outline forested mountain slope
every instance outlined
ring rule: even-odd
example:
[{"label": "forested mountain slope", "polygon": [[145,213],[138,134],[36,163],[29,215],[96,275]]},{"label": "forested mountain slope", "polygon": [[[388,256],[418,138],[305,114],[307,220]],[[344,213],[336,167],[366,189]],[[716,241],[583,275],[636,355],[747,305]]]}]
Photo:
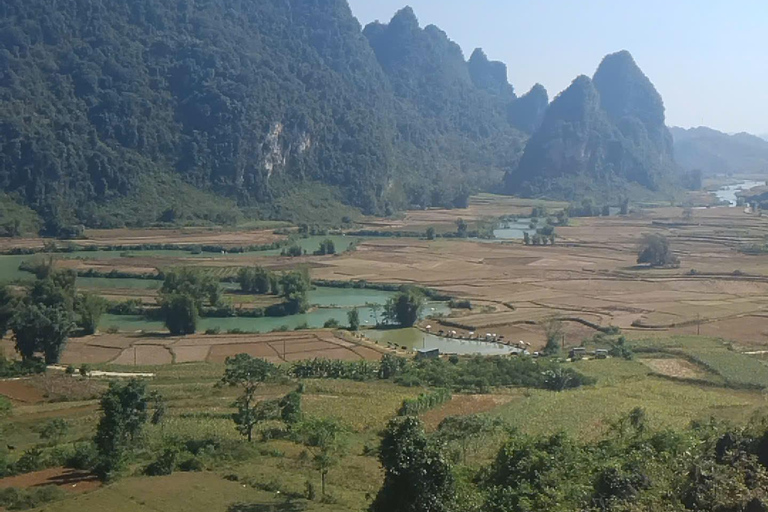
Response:
[{"label": "forested mountain slope", "polygon": [[460,205],[470,192],[496,185],[519,158],[527,135],[540,121],[548,97],[541,86],[519,101],[507,81],[505,65],[489,61],[479,50],[468,64],[458,46],[436,27],[420,28],[413,11],[404,8],[388,25],[372,24],[363,31],[344,0],[57,0],[5,0],[0,6],[0,187],[7,195],[41,213],[51,234],[74,222],[102,226],[172,220],[182,214],[225,221],[235,203],[221,205],[213,196],[226,196],[242,206],[261,206],[304,184],[321,183],[340,191],[339,198],[368,212],[383,212],[412,205]]},{"label": "forested mountain slope", "polygon": [[756,136],[745,133],[730,135],[705,127],[687,129],[675,128],[671,129],[674,140],[676,157],[681,167],[691,170],[698,169],[707,174],[738,173],[763,173],[768,174],[768,141]]},{"label": "forested mountain slope", "polygon": [[665,113],[663,101],[651,82],[643,73],[627,51],[606,56],[592,79],[585,76],[578,77],[569,88],[558,96],[548,108],[543,121],[527,145],[519,166],[506,177],[509,192],[531,195],[546,195],[572,198],[586,192],[620,192],[625,186],[638,186],[652,190],[658,190],[675,179],[677,172],[671,135],[665,125]]}]

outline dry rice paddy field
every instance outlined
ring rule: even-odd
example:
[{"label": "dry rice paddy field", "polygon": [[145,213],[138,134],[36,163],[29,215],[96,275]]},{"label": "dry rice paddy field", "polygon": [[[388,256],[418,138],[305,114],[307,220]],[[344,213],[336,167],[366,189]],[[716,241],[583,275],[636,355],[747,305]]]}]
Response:
[{"label": "dry rice paddy field", "polygon": [[[440,322],[459,331],[497,332],[512,341],[527,340],[535,351],[545,343],[543,323],[554,315],[565,319],[566,344],[573,346],[596,334],[595,327],[617,326],[635,352],[634,361],[617,358],[566,363],[597,379],[597,384],[562,393],[528,389],[491,390],[487,395],[456,394],[451,401],[421,415],[429,431],[450,415],[483,414],[493,416],[524,433],[546,434],[564,431],[583,440],[595,438],[635,407],[643,407],[655,427],[682,427],[694,420],[745,421],[768,414],[768,364],[768,255],[749,256],[738,251],[743,245],[764,243],[768,234],[768,219],[736,208],[695,209],[692,218],[684,221],[682,208],[663,207],[636,211],[625,217],[572,219],[569,226],[557,228],[558,243],[551,247],[526,247],[522,243],[443,239],[431,241],[414,237],[369,238],[360,242],[356,251],[334,256],[308,256],[291,259],[253,253],[199,257],[180,255],[162,259],[153,254],[63,262],[67,265],[143,273],[168,264],[196,266],[223,275],[243,265],[257,264],[278,270],[308,264],[314,279],[420,284],[473,302],[473,310],[457,310],[448,318],[428,320],[435,331]],[[68,497],[40,510],[59,512],[86,510],[207,512],[226,509],[236,502],[251,502],[253,511],[306,510],[312,512],[364,510],[382,482],[381,470],[372,452],[382,428],[405,398],[413,398],[425,389],[398,386],[391,382],[313,381],[305,381],[304,412],[312,416],[339,418],[352,432],[346,457],[328,475],[333,504],[300,499],[308,480],[318,479],[301,448],[285,440],[260,440],[247,449],[247,458],[235,458],[201,471],[154,478],[140,476],[140,466],[118,483],[68,490]],[[376,360],[382,353],[378,347],[328,329],[257,335],[225,334],[172,337],[159,333],[124,332],[71,340],[63,358],[66,364],[90,363],[99,370],[151,372],[150,387],[168,397],[169,413],[163,427],[148,426],[144,443],[155,451],[168,439],[239,439],[230,418],[236,391],[219,385],[225,357],[244,352],[282,364],[313,357]],[[41,443],[34,426],[46,418],[64,418],[72,425],[64,442],[75,443],[91,437],[98,417],[98,393],[106,386],[107,378],[83,379],[59,375],[0,383],[0,391],[13,401],[12,414],[1,422],[4,441],[19,452]],[[481,195],[465,210],[409,212],[402,220],[367,219],[367,229],[421,232],[430,226],[447,233],[460,217],[470,222],[505,215],[526,216],[537,202]],[[683,263],[678,269],[652,269],[636,267],[636,245],[644,233],[664,233]],[[470,455],[469,464],[476,469],[490,460],[504,438],[490,438]],[[49,474],[30,474],[29,485],[66,481],[64,470],[53,468]],[[295,384],[276,383],[261,388],[261,398],[278,398]],[[127,239],[149,234],[98,234]],[[14,483],[0,479],[0,488]]]}]

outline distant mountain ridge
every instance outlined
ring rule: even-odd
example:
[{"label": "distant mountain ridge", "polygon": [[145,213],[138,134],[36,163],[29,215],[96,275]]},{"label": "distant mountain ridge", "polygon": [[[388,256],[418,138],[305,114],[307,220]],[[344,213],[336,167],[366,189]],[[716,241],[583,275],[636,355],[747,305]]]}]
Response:
[{"label": "distant mountain ridge", "polygon": [[768,174],[768,141],[760,137],[745,133],[740,133],[731,135],[706,127],[700,127],[688,129],[674,127],[670,129],[674,138],[676,158],[683,169],[698,169],[707,174],[742,173],[763,173]]}]

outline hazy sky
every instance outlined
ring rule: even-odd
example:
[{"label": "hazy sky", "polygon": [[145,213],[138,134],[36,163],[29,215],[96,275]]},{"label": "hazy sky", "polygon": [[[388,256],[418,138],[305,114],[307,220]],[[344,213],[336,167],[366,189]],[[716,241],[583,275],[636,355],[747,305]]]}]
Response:
[{"label": "hazy sky", "polygon": [[592,75],[605,54],[624,49],[629,50],[663,96],[667,109],[667,124],[687,127],[704,125],[728,132],[748,131],[768,135],[768,0],[349,0],[352,10],[363,25],[376,19],[386,22],[407,3],[412,6],[422,25],[435,24],[461,45],[467,58],[476,47],[484,48],[490,59],[506,62],[510,81],[520,95],[537,82],[543,83],[553,98],[579,74]]}]

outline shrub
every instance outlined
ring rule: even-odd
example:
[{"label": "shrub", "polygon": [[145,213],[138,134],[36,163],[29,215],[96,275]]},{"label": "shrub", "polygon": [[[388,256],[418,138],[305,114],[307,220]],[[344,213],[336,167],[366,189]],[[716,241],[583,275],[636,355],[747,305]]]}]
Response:
[{"label": "shrub", "polygon": [[90,442],[85,443],[80,443],[76,445],[74,451],[65,462],[66,467],[79,470],[92,470],[95,466],[97,461],[98,455],[95,445]]},{"label": "shrub", "polygon": [[0,489],[0,506],[10,510],[25,510],[39,507],[43,505],[63,498],[65,494],[63,490],[56,486],[50,485],[49,486],[35,487],[28,489],[20,489],[12,487],[3,489]]},{"label": "shrub", "polygon": [[439,389],[437,390],[420,394],[417,398],[404,400],[398,412],[398,416],[415,416],[434,408],[438,407],[451,400],[452,396],[450,391],[446,389]]},{"label": "shrub", "polygon": [[154,462],[151,463],[145,470],[145,474],[149,476],[164,476],[171,475],[175,468],[179,453],[178,449],[174,447],[166,447]]},{"label": "shrub", "polygon": [[338,320],[332,318],[332,319],[327,320],[324,324],[324,328],[332,329],[336,329],[340,327],[340,324]]}]

